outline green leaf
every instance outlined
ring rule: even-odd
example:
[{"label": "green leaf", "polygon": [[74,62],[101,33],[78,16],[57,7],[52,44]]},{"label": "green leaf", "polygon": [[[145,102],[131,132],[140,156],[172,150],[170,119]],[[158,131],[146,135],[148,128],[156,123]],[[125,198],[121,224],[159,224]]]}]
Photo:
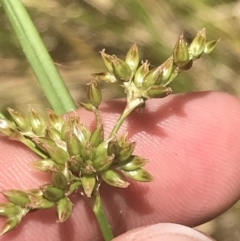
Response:
[{"label": "green leaf", "polygon": [[27,58],[43,90],[53,109],[60,114],[76,109],[76,106],[68,90],[43,43],[25,8],[20,0],[1,0],[2,7],[3,7],[9,20],[11,23],[20,43]]}]

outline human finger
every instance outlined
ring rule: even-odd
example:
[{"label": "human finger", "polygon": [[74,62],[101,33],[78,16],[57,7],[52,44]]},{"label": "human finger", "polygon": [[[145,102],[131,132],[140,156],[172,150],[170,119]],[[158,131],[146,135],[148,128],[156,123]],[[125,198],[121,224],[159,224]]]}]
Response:
[{"label": "human finger", "polygon": [[[184,95],[175,95],[159,100],[151,100],[147,102],[147,107],[143,113],[133,113],[121,131],[128,131],[130,137],[137,142],[136,153],[150,159],[147,169],[154,175],[155,179],[152,183],[142,184],[132,182],[128,189],[121,190],[104,186],[103,197],[115,234],[119,234],[136,227],[159,222],[174,222],[192,226],[199,224],[216,216],[233,204],[239,197],[239,175],[240,167],[238,161],[239,155],[239,137],[238,118],[240,114],[239,100],[226,94],[214,93],[195,93]],[[64,224],[54,224],[53,211],[43,211],[27,216],[18,230],[6,235],[4,240],[13,240],[19,232],[30,240],[33,234],[38,236],[42,234],[42,228],[46,230],[43,235],[46,240],[69,240],[69,235],[72,240],[102,240],[93,215],[82,199],[77,203],[79,196],[74,198],[75,208],[71,219]],[[0,175],[1,185],[0,189],[13,188],[30,188],[48,181],[47,176],[32,169],[28,163],[35,158],[30,152],[18,145],[14,145],[8,141],[3,141],[0,146],[2,156],[1,163],[2,171]],[[123,107],[123,103],[115,101],[104,105],[101,110],[106,131],[109,132]],[[93,119],[87,112],[81,111],[82,120],[92,125]]]}]

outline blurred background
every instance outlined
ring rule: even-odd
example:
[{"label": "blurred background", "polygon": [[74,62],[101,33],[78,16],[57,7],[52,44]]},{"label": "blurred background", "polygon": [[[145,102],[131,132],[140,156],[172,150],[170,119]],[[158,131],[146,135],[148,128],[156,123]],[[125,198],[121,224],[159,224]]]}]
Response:
[{"label": "blurred background", "polygon": [[[85,92],[85,85],[91,77],[91,73],[105,71],[99,52],[105,47],[107,54],[115,54],[122,59],[132,44],[137,43],[140,51],[142,60],[148,59],[153,68],[165,61],[170,55],[179,35],[183,32],[187,41],[191,41],[199,30],[206,27],[207,40],[222,38],[214,53],[195,62],[191,70],[180,75],[171,85],[175,93],[180,92],[212,90],[226,92],[240,97],[240,0],[205,0],[197,1],[183,0],[179,1],[171,0],[166,1],[148,0],[59,0],[23,0],[46,46],[77,103],[86,99]],[[26,111],[26,105],[30,104],[39,110],[50,107],[36,79],[29,66],[2,8],[0,7],[0,111],[10,106],[19,110]],[[205,231],[219,241],[239,240],[240,234],[240,204],[236,204],[231,210],[209,223],[202,225],[199,229]],[[106,100],[122,96],[122,91],[113,85],[107,86],[103,85],[104,99]]]}]

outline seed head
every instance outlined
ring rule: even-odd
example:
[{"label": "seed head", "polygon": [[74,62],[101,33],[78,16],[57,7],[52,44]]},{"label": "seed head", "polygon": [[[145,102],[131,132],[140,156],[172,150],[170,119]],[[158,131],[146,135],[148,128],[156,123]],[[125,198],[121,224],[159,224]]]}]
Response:
[{"label": "seed head", "polygon": [[129,157],[129,159],[126,164],[121,166],[120,169],[126,171],[133,171],[140,168],[141,167],[143,167],[148,161],[146,159],[139,156],[137,156],[133,155]]},{"label": "seed head", "polygon": [[194,38],[189,47],[189,50],[190,56],[191,54],[193,58],[199,58],[202,54],[204,50],[206,42],[206,36],[205,29],[202,29],[202,30],[198,32],[196,37]]},{"label": "seed head", "polygon": [[66,189],[68,185],[68,181],[66,177],[63,173],[59,172],[53,172],[52,175],[51,180],[52,178],[52,185],[57,188],[64,190]]},{"label": "seed head", "polygon": [[62,127],[63,123],[63,119],[52,110],[51,109],[47,109],[47,111],[48,121],[51,127],[55,129],[59,132],[61,132]]},{"label": "seed head", "polygon": [[72,212],[72,207],[73,205],[69,198],[65,197],[61,199],[60,199],[57,204],[57,208],[58,222],[60,223],[64,222],[71,216]]},{"label": "seed head", "polygon": [[129,183],[124,180],[124,179],[117,171],[109,169],[110,170],[104,171],[106,172],[101,173],[101,178],[108,184],[112,186],[118,187],[121,188],[127,188],[129,184]]},{"label": "seed head", "polygon": [[82,185],[84,192],[85,193],[87,197],[91,197],[93,191],[96,185],[96,177],[93,175],[84,175],[81,179]]},{"label": "seed head", "polygon": [[121,81],[126,82],[124,81],[129,81],[132,75],[132,72],[130,68],[127,63],[123,60],[119,58],[115,57],[117,56],[112,56],[112,64],[115,77]]},{"label": "seed head", "polygon": [[136,73],[135,73],[133,81],[136,87],[141,88],[145,77],[149,71],[149,65],[148,61],[144,61],[146,62],[143,62],[141,66],[137,69]]},{"label": "seed head", "polygon": [[96,147],[101,144],[104,140],[104,133],[103,124],[100,123],[100,124],[96,126],[96,127],[92,133],[90,139],[90,143],[91,141],[92,145]]},{"label": "seed head", "polygon": [[13,120],[18,127],[21,131],[26,132],[30,131],[31,127],[28,119],[24,114],[11,108],[7,108],[7,109]]},{"label": "seed head", "polygon": [[133,44],[129,50],[126,56],[126,57],[125,61],[130,68],[132,72],[133,75],[135,73],[137,68],[139,64],[139,54],[138,49],[136,44]]},{"label": "seed head", "polygon": [[4,203],[0,204],[0,217],[9,217],[7,218],[19,215],[21,212],[21,208],[18,206],[10,202],[6,203]]},{"label": "seed head", "polygon": [[174,48],[173,52],[173,56],[174,62],[178,67],[182,67],[188,64],[190,58],[188,50],[187,43],[185,42],[183,34],[181,34]]},{"label": "seed head", "polygon": [[29,114],[29,119],[32,129],[35,134],[39,136],[43,136],[45,132],[46,128],[47,127],[46,122],[44,118],[41,113],[37,111],[33,108],[30,105],[28,110]]},{"label": "seed head", "polygon": [[142,88],[145,90],[152,86],[156,84],[156,85],[161,83],[162,78],[163,74],[163,67],[160,65],[159,67],[155,68],[147,73],[145,77],[144,78],[142,85]]},{"label": "seed head", "polygon": [[12,203],[16,205],[21,207],[25,207],[30,201],[28,195],[23,191],[13,189],[11,190],[5,190],[0,192]]},{"label": "seed head", "polygon": [[170,57],[170,58],[165,61],[162,65],[162,71],[163,69],[162,78],[162,84],[166,83],[167,81],[170,77],[173,71],[173,56]]},{"label": "seed head", "polygon": [[0,232],[0,236],[12,230],[13,229],[20,223],[21,219],[16,216],[15,218],[15,216],[13,217],[8,218],[4,224],[4,225],[1,231]]},{"label": "seed head", "polygon": [[102,100],[102,95],[98,81],[95,79],[94,79],[88,84],[87,95],[90,102],[94,107],[98,108]]},{"label": "seed head", "polygon": [[204,49],[204,54],[209,54],[215,49],[217,45],[220,40],[220,39],[216,40],[213,40],[206,43]]},{"label": "seed head", "polygon": [[125,173],[123,174],[130,178],[136,181],[143,182],[149,182],[153,180],[153,176],[147,171],[144,169],[140,168],[138,169],[137,169],[133,171],[126,171],[122,172]]},{"label": "seed head", "polygon": [[96,79],[103,81],[107,83],[113,83],[117,82],[117,80],[114,75],[114,74],[107,72],[108,73],[102,72],[98,73],[95,73],[91,76],[98,78]]},{"label": "seed head", "polygon": [[107,68],[108,72],[113,73],[112,58],[113,57],[105,53],[105,49],[104,48],[101,52],[100,50],[100,53],[106,68]]},{"label": "seed head", "polygon": [[64,191],[61,189],[55,187],[51,185],[47,185],[42,188],[43,193],[43,197],[52,202],[56,202],[58,201],[65,196]]}]

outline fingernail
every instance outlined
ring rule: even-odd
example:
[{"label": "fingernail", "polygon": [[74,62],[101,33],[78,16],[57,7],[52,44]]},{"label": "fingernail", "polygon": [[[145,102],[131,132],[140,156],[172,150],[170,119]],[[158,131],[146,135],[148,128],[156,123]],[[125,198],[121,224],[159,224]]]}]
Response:
[{"label": "fingernail", "polygon": [[114,239],[113,241],[122,241],[120,240],[129,241],[160,241],[158,240],[165,241],[213,241],[215,240],[191,228],[182,225],[169,223],[159,223],[161,224],[157,224],[140,228],[135,229],[128,232]]}]

